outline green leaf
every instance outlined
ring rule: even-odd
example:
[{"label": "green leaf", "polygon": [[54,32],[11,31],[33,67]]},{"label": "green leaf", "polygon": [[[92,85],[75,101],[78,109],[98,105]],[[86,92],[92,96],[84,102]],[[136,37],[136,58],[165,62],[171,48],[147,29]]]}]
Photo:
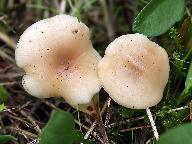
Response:
[{"label": "green leaf", "polygon": [[133,26],[133,31],[136,32],[141,33],[148,36],[156,36],[160,35],[164,33],[171,28],[174,24],[182,19],[185,13],[185,9],[186,1],[184,0],[151,0],[138,15],[135,19]]},{"label": "green leaf", "polygon": [[51,118],[45,128],[43,128],[40,138],[40,143],[38,144],[72,144],[74,140],[75,136],[75,125],[74,120],[71,114],[67,112],[59,110],[56,111],[55,110]]},{"label": "green leaf", "polygon": [[190,122],[189,124],[185,124],[183,125],[170,130],[169,130],[161,136],[160,137],[159,142],[158,140],[157,144],[191,144],[192,142],[191,134],[192,132],[192,125]]},{"label": "green leaf", "polygon": [[0,144],[5,144],[10,141],[16,141],[18,140],[14,137],[10,135],[0,135]]},{"label": "green leaf", "polygon": [[0,104],[2,104],[7,101],[8,97],[8,93],[4,87],[2,86],[0,86]]},{"label": "green leaf", "polygon": [[1,113],[4,109],[5,108],[4,103],[2,104],[0,104],[0,111]]}]

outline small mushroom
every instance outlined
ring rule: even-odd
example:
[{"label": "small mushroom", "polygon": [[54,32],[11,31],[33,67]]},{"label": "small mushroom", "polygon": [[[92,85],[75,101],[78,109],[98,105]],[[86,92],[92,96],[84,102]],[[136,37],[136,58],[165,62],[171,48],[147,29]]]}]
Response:
[{"label": "small mushroom", "polygon": [[[97,64],[101,58],[100,56],[93,47],[89,35],[89,30],[87,26],[74,17],[66,15],[59,15],[51,18],[45,19],[35,23],[25,30],[21,36],[16,49],[15,54],[16,64],[23,69],[26,73],[23,77],[22,83],[25,90],[30,94],[36,97],[40,98],[59,97],[63,97],[71,106],[75,107],[79,106],[81,110],[86,111],[88,110],[91,114],[94,111],[92,98],[98,93],[101,87],[97,75]],[[82,106],[86,104],[86,108]]]},{"label": "small mushroom", "polygon": [[168,80],[169,72],[169,63],[168,56],[165,50],[155,43],[150,41],[148,38],[143,35],[139,34],[128,34],[120,37],[115,40],[107,47],[104,58],[99,62],[98,67],[98,72],[99,78],[104,88],[109,94],[113,100],[122,105],[129,108],[136,109],[145,109],[153,106],[159,103],[162,98],[164,89]]},{"label": "small mushroom", "polygon": [[[120,37],[114,40],[106,49],[104,58],[99,62],[98,67],[98,72],[99,78],[103,87],[109,94],[112,99],[119,104],[128,108],[137,109],[146,109],[148,114],[150,115],[149,107],[154,106],[159,103],[162,98],[164,89],[168,80],[169,74],[169,61],[168,56],[165,50],[155,43],[151,41],[145,36],[141,34],[128,34]],[[158,139],[158,135],[155,127],[154,129],[156,138]],[[149,115],[150,121],[154,126],[154,124],[151,119],[153,117]]]}]

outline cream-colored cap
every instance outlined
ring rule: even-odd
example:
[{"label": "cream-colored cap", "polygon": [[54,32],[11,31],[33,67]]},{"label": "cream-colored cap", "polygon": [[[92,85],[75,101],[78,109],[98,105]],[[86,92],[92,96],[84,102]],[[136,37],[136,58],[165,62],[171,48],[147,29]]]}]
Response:
[{"label": "cream-colored cap", "polygon": [[97,75],[97,64],[101,58],[100,56],[93,47],[91,41],[90,42],[89,30],[87,26],[74,17],[66,15],[58,15],[51,18],[45,19],[38,22],[30,26],[21,36],[16,49],[15,53],[15,57],[17,65],[25,70],[26,74],[23,78],[23,85],[26,91],[30,94],[34,96],[39,98],[58,97],[62,97],[71,105],[75,107],[79,104],[86,104],[90,102],[95,94],[98,93],[101,87]]},{"label": "cream-colored cap", "polygon": [[109,94],[114,101],[121,105],[129,108],[138,109],[144,109],[155,105],[159,103],[162,98],[164,89],[168,80],[169,74],[169,60],[166,51],[154,42],[150,41],[147,37],[141,34],[128,34],[120,37],[116,39],[107,47],[104,58],[99,62],[98,67],[98,73],[100,81],[104,88]]}]

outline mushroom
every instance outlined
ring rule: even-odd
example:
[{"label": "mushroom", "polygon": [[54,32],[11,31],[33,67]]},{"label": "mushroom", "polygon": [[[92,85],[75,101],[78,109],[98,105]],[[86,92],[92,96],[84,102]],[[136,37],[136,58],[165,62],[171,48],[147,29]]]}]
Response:
[{"label": "mushroom", "polygon": [[[108,92],[110,96],[113,100],[119,104],[128,108],[137,109],[146,109],[148,114],[150,114],[149,108],[158,104],[162,98],[164,89],[168,80],[169,74],[169,61],[168,56],[165,50],[155,43],[151,41],[145,36],[141,34],[128,34],[120,37],[116,39],[111,43],[110,43],[105,52],[105,55],[99,63],[98,66],[98,75],[101,83],[106,92]],[[158,139],[157,133],[156,138]]]},{"label": "mushroom", "polygon": [[95,49],[94,49],[90,40],[89,31],[88,27],[76,18],[68,15],[57,15],[57,16],[39,21],[27,28],[21,36],[17,45],[15,53],[16,64],[24,70],[26,74],[23,77],[22,84],[25,90],[30,94],[36,97],[41,98],[58,97],[62,97],[72,106],[89,114],[95,113],[95,106],[97,102],[97,98],[93,98],[99,91],[101,87],[100,83],[97,76],[97,64],[101,58]]}]

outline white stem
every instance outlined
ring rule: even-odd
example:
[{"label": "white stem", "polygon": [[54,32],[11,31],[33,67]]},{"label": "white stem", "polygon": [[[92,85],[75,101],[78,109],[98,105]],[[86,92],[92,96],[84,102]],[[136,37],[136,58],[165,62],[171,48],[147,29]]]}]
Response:
[{"label": "white stem", "polygon": [[159,139],[159,135],[157,131],[157,129],[155,125],[155,123],[150,110],[149,108],[146,108],[146,111],[151,124],[153,130],[154,136],[156,139],[157,141]]}]

